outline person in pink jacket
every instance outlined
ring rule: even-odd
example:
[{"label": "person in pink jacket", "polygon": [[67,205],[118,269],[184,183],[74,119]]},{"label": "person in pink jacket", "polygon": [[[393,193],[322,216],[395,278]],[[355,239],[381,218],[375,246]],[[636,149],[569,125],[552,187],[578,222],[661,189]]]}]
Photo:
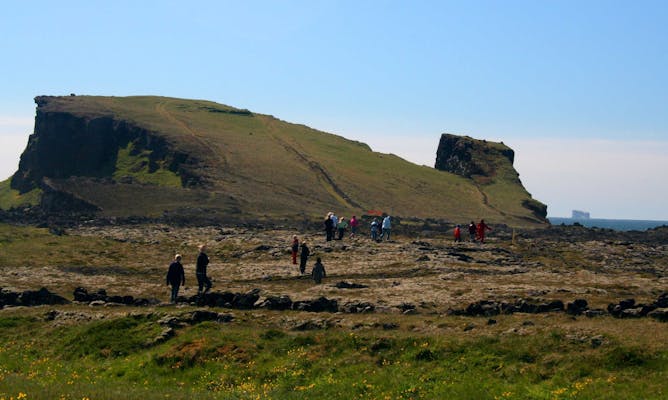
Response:
[{"label": "person in pink jacket", "polygon": [[350,238],[354,238],[357,231],[357,228],[359,224],[359,220],[356,219],[356,216],[353,216],[350,220],[349,225],[350,223],[351,231]]}]

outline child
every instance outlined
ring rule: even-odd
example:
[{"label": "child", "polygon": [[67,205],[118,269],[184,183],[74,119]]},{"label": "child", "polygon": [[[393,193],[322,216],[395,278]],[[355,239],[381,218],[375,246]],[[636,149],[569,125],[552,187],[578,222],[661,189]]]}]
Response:
[{"label": "child", "polygon": [[312,271],[312,277],[314,280],[316,284],[320,284],[322,282],[322,278],[326,277],[326,273],[320,257],[318,257]]}]

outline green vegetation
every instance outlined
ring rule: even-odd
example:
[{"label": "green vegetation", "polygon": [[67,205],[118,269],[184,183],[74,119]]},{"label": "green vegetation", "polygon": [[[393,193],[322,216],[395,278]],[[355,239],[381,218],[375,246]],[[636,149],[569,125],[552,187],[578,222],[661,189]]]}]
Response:
[{"label": "green vegetation", "polygon": [[76,324],[53,324],[38,318],[19,320],[6,313],[0,316],[0,326],[13,326],[0,332],[0,398],[38,398],[93,399],[142,398],[301,399],[595,399],[663,398],[667,389],[668,353],[665,346],[640,348],[610,337],[610,345],[593,348],[589,344],[566,339],[563,331],[546,331],[527,337],[517,335],[456,337],[412,333],[408,330],[387,331],[334,329],[312,332],[291,332],[262,324],[249,318],[226,324],[208,322],[180,329],[175,337],[159,345],[151,341],[161,328],[155,320],[167,310],[141,315],[112,317],[107,321],[80,322]]},{"label": "green vegetation", "polygon": [[40,189],[34,189],[26,193],[22,194],[10,187],[11,177],[6,180],[1,182],[0,183],[0,209],[6,210],[12,208],[31,206],[39,204],[41,198],[42,192]]},{"label": "green vegetation", "polygon": [[181,187],[181,179],[176,173],[168,169],[163,165],[159,165],[157,169],[153,171],[150,170],[150,158],[151,151],[147,150],[139,151],[133,148],[133,143],[129,143],[125,148],[119,148],[115,169],[113,176],[114,179],[119,180],[123,178],[130,177],[141,183],[149,183],[162,186],[177,187]]}]

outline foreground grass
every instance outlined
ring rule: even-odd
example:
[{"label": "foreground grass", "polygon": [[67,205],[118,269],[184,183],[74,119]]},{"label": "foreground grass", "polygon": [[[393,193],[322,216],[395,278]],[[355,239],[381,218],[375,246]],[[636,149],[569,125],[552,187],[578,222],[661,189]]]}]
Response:
[{"label": "foreground grass", "polygon": [[[275,317],[295,317],[295,313],[242,314],[234,322],[224,324],[209,322],[177,329],[177,335],[161,344],[149,344],[162,328],[157,322],[166,312],[179,313],[175,308],[141,313],[109,312],[102,320],[60,326],[43,318],[44,310],[14,311],[5,309],[0,315],[0,398],[125,399],[143,398],[302,399],[326,398],[347,399],[425,399],[444,398],[477,399],[664,399],[667,388],[668,350],[664,342],[649,344],[637,336],[605,336],[603,345],[593,347],[589,341],[572,340],[561,328],[540,329],[529,335],[495,335],[483,330],[478,334],[443,335],[418,333],[408,328],[392,330],[335,328],[303,332],[284,329],[268,321]],[[71,313],[80,312],[69,306]]]}]

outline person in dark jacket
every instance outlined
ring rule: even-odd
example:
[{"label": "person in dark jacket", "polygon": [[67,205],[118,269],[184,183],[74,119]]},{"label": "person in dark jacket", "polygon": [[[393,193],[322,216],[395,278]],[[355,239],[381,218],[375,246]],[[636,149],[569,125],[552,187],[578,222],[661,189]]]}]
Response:
[{"label": "person in dark jacket", "polygon": [[470,240],[471,242],[475,242],[476,239],[477,229],[476,225],[474,221],[471,221],[468,227],[469,234]]},{"label": "person in dark jacket", "polygon": [[321,264],[321,259],[319,256],[312,270],[312,277],[314,280],[316,284],[320,284],[322,282],[322,278],[326,277],[326,272],[324,267],[322,263]]},{"label": "person in dark jacket", "polygon": [[324,222],[326,235],[326,241],[331,241],[333,237],[334,228],[334,224],[332,218],[331,219],[332,214],[331,212],[327,214],[327,215]]},{"label": "person in dark jacket", "polygon": [[307,261],[310,254],[310,251],[305,241],[303,241],[301,245],[300,260],[300,273],[303,275],[305,272]]},{"label": "person in dark jacket", "polygon": [[181,255],[176,253],[174,260],[170,265],[166,277],[167,284],[172,286],[170,301],[173,303],[175,303],[177,299],[180,286],[185,284],[185,276],[184,269],[181,263]]},{"label": "person in dark jacket", "polygon": [[207,276],[207,267],[209,263],[209,259],[205,252],[207,246],[203,245],[199,245],[199,254],[197,258],[196,267],[196,276],[198,283],[198,295],[203,294],[210,290],[212,286],[212,282]]}]

